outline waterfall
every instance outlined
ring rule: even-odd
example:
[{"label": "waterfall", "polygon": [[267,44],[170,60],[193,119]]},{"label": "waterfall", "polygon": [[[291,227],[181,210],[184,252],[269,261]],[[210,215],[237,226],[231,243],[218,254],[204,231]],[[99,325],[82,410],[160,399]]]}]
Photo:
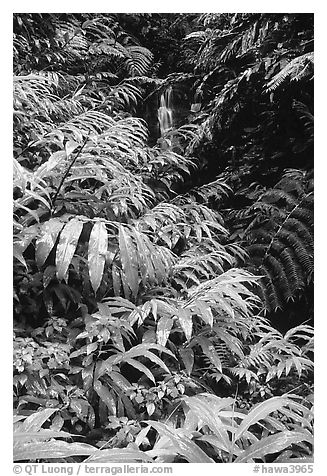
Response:
[{"label": "waterfall", "polygon": [[171,130],[173,125],[172,100],[172,87],[170,86],[160,95],[160,105],[158,111],[158,117],[160,128],[161,137],[167,132]]}]

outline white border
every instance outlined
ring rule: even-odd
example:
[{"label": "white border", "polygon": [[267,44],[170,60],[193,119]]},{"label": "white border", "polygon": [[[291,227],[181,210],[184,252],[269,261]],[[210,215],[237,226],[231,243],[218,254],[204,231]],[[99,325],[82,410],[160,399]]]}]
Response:
[{"label": "white border", "polygon": [[[327,219],[326,208],[326,157],[327,140],[323,141],[326,135],[327,114],[326,99],[326,70],[327,55],[326,26],[327,10],[322,1],[284,1],[276,0],[272,2],[254,1],[243,2],[239,1],[217,2],[202,0],[198,2],[164,0],[161,4],[150,2],[133,2],[121,0],[117,2],[102,1],[84,2],[56,0],[50,3],[38,1],[17,1],[1,6],[1,26],[0,30],[1,52],[1,140],[2,144],[0,160],[1,174],[0,199],[1,220],[0,291],[1,295],[0,310],[2,321],[2,341],[0,346],[1,380],[2,387],[0,412],[2,425],[2,457],[4,461],[3,474],[12,474],[12,393],[11,389],[12,375],[11,367],[12,361],[12,233],[11,225],[12,217],[11,201],[12,187],[12,171],[11,167],[12,139],[12,12],[104,12],[113,13],[126,12],[171,13],[206,12],[268,12],[315,13],[315,54],[316,58],[315,75],[315,114],[316,118],[315,135],[315,157],[320,157],[315,162],[315,273],[316,277],[315,294],[315,320],[316,354],[315,375],[316,391],[315,395],[316,409],[315,456],[314,475],[325,475],[324,464],[327,426],[326,415],[327,411],[325,403],[327,397],[325,384],[326,374],[326,342],[327,336],[325,323],[327,318],[325,310],[327,303],[325,298],[327,277],[326,254]],[[223,475],[252,474],[252,465],[225,465],[219,467]],[[174,464],[174,475],[193,472],[194,467]],[[196,465],[195,469],[211,474],[217,474],[217,467]]]}]

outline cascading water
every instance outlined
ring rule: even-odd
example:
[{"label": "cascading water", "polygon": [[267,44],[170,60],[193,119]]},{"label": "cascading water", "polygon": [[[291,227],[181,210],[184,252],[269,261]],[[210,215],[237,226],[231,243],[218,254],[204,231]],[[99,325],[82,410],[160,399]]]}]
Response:
[{"label": "cascading water", "polygon": [[160,129],[161,137],[167,132],[171,130],[173,125],[172,99],[172,87],[170,86],[160,95],[160,105],[158,111],[158,117]]}]

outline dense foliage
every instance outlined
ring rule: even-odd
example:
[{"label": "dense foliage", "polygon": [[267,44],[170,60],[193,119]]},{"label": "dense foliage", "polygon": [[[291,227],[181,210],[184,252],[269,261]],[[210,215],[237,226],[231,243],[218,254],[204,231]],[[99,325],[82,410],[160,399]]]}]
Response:
[{"label": "dense foliage", "polygon": [[[310,14],[14,14],[14,457],[16,461],[169,462],[309,462],[312,455],[313,411],[313,317],[312,294],[313,270],[313,30]],[[171,87],[174,106],[174,125],[161,137],[156,117],[160,95]]]}]

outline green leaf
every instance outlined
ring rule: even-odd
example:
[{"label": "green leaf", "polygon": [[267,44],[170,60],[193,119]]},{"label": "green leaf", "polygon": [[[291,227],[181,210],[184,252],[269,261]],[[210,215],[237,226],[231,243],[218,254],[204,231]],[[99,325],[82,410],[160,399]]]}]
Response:
[{"label": "green leaf", "polygon": [[208,357],[211,362],[215,367],[218,371],[222,373],[222,364],[213,344],[208,338],[204,337],[197,337],[192,341],[192,345],[196,344],[196,343],[200,345],[204,354]]},{"label": "green leaf", "polygon": [[224,331],[220,326],[214,326],[213,329],[215,333],[221,340],[227,344],[228,348],[242,359],[244,358],[244,354],[242,348],[242,344],[240,340],[239,339],[228,332]]},{"label": "green leaf", "polygon": [[150,417],[153,413],[154,413],[156,408],[154,403],[152,402],[148,403],[146,405],[147,412]]},{"label": "green leaf", "polygon": [[36,240],[35,251],[35,256],[36,262],[39,268],[41,267],[49,255],[50,252],[54,246],[60,231],[65,224],[58,218],[52,218],[43,224],[41,229],[41,233],[40,237]]},{"label": "green leaf", "polygon": [[80,420],[85,421],[89,415],[90,409],[90,405],[87,400],[85,400],[81,398],[73,398],[70,400],[70,404],[69,406],[70,410],[74,411]]},{"label": "green leaf", "polygon": [[89,240],[88,249],[88,265],[90,280],[94,293],[96,293],[100,285],[102,278],[104,269],[105,261],[105,255],[107,251],[108,247],[108,236],[106,227],[104,223],[98,220],[94,225],[91,232]]},{"label": "green leaf", "polygon": [[73,257],[76,249],[79,238],[83,228],[83,222],[76,218],[72,218],[65,226],[61,233],[59,242],[57,247],[56,256],[57,276],[60,281],[62,279],[67,280],[67,276],[68,268]]},{"label": "green leaf", "polygon": [[263,419],[271,413],[285,406],[289,403],[289,399],[284,397],[276,396],[278,397],[273,397],[265,401],[258,404],[249,412],[240,425],[235,434],[235,440],[241,437],[248,428],[252,425]]},{"label": "green leaf", "polygon": [[65,145],[65,149],[67,156],[68,158],[74,150],[78,147],[79,147],[80,144],[72,140],[69,140]]},{"label": "green leaf", "polygon": [[57,414],[53,419],[52,423],[51,424],[50,429],[54,431],[61,431],[61,429],[65,422],[64,418],[59,414]]},{"label": "green leaf", "polygon": [[66,458],[74,456],[81,456],[90,455],[95,452],[94,447],[83,443],[69,443],[61,441],[34,442],[36,441],[23,445],[14,446],[14,455],[13,457],[14,461],[29,461],[36,460]]},{"label": "green leaf", "polygon": [[137,296],[139,285],[138,272],[137,249],[128,231],[128,229],[121,225],[119,227],[119,237],[118,235],[120,254],[120,258],[122,266],[122,279],[124,290],[125,296],[129,300],[131,290],[133,298]]},{"label": "green leaf", "polygon": [[124,362],[125,362],[132,366],[146,375],[149,379],[155,383],[155,379],[153,374],[152,373],[146,366],[139,362],[134,359],[130,358],[124,358]]},{"label": "green leaf", "polygon": [[220,442],[220,448],[227,452],[231,452],[232,443],[230,440],[228,433],[228,426],[224,424],[220,414],[225,407],[229,408],[233,402],[233,399],[229,398],[223,398],[208,394],[205,394],[194,397],[182,397],[192,413],[197,417],[200,429],[203,425],[207,425]]},{"label": "green leaf", "polygon": [[185,367],[187,374],[190,376],[192,372],[194,363],[194,353],[192,349],[190,348],[181,348],[179,351],[180,355]]},{"label": "green leaf", "polygon": [[126,378],[122,376],[119,372],[112,371],[110,374],[110,377],[113,382],[125,393],[131,388],[131,385]]},{"label": "green leaf", "polygon": [[95,343],[91,343],[86,346],[86,355],[89,355],[93,353],[98,347],[98,342],[93,342]]},{"label": "green leaf", "polygon": [[157,325],[156,335],[157,337],[157,341],[159,345],[165,346],[169,337],[169,335],[173,325],[173,320],[166,316],[162,316],[164,317],[161,317]]},{"label": "green leaf", "polygon": [[69,433],[64,431],[58,431],[46,429],[40,429],[42,430],[34,431],[23,432],[17,431],[19,432],[14,432],[14,441],[17,442],[23,442],[23,444],[32,440],[49,440],[52,438],[60,437],[61,438],[67,438],[73,436]]},{"label": "green leaf", "polygon": [[156,284],[156,274],[151,258],[151,251],[143,235],[136,230],[135,229],[134,237],[136,241],[138,251],[139,259],[139,267],[143,285],[149,284]]},{"label": "green leaf", "polygon": [[151,352],[147,351],[145,351],[143,355],[145,357],[152,361],[162,368],[169,374],[170,372],[168,368],[161,358],[158,357],[158,356]]},{"label": "green leaf", "polygon": [[175,358],[174,354],[168,349],[158,344],[152,343],[143,343],[135,346],[125,353],[126,356],[134,358],[135,357],[139,356],[143,356],[145,352],[149,350],[154,349],[160,352],[163,352],[169,355],[173,358]]},{"label": "green leaf", "polygon": [[[265,456],[272,453],[277,453],[283,450],[292,444],[296,444],[305,441],[313,445],[313,440],[312,435],[308,432],[304,430],[300,431],[290,431],[287,430],[265,437],[248,447],[241,455],[236,458],[235,463],[245,463],[254,458],[260,458],[264,460]],[[289,461],[291,462],[294,460],[290,459]]]},{"label": "green leaf", "polygon": [[179,309],[178,312],[178,319],[186,338],[189,342],[192,336],[192,331],[193,325],[192,316],[191,312],[187,309]]},{"label": "green leaf", "polygon": [[94,462],[99,463],[120,463],[139,462],[154,463],[153,459],[144,452],[136,449],[122,448],[117,449],[104,449],[96,451],[96,452],[84,461],[84,463]]},{"label": "green leaf", "polygon": [[21,431],[29,432],[30,431],[39,431],[42,426],[50,417],[51,415],[57,411],[57,409],[52,409],[48,408],[50,409],[45,409],[39,412],[34,413],[26,418],[21,428]]},{"label": "green leaf", "polygon": [[203,321],[211,327],[213,326],[213,322],[214,320],[211,308],[210,307],[207,303],[199,301],[197,301],[195,306],[193,307],[193,311],[197,313],[203,320]]},{"label": "green leaf", "polygon": [[14,240],[13,247],[13,253],[14,257],[20,261],[26,268],[27,266],[25,260],[22,255],[23,253],[30,244],[34,238],[38,235],[39,231],[39,225],[33,225],[25,230],[16,237],[18,238]]},{"label": "green leaf", "polygon": [[103,385],[99,380],[97,380],[94,385],[94,389],[100,398],[104,403],[107,407],[110,415],[116,416],[117,411],[116,406],[116,401],[112,392],[108,390],[108,388]]},{"label": "green leaf", "polygon": [[112,266],[112,277],[113,285],[114,295],[119,297],[121,290],[121,275],[118,266],[114,263]]},{"label": "green leaf", "polygon": [[47,161],[43,164],[36,170],[35,175],[38,179],[42,179],[46,177],[51,175],[52,170],[57,167],[58,167],[61,162],[66,160],[67,156],[65,152],[63,151],[57,151],[52,154]]},{"label": "green leaf", "polygon": [[55,277],[56,275],[56,267],[51,265],[46,267],[43,273],[42,284],[43,282],[43,287],[46,288]]},{"label": "green leaf", "polygon": [[[189,463],[215,463],[212,459],[188,437],[185,436],[175,428],[175,429],[169,427],[166,424],[150,420],[145,422],[150,425],[157,430],[160,435],[168,438],[172,441],[173,445],[170,449],[172,455],[180,455],[184,457]],[[155,447],[153,451],[155,454]]]}]

